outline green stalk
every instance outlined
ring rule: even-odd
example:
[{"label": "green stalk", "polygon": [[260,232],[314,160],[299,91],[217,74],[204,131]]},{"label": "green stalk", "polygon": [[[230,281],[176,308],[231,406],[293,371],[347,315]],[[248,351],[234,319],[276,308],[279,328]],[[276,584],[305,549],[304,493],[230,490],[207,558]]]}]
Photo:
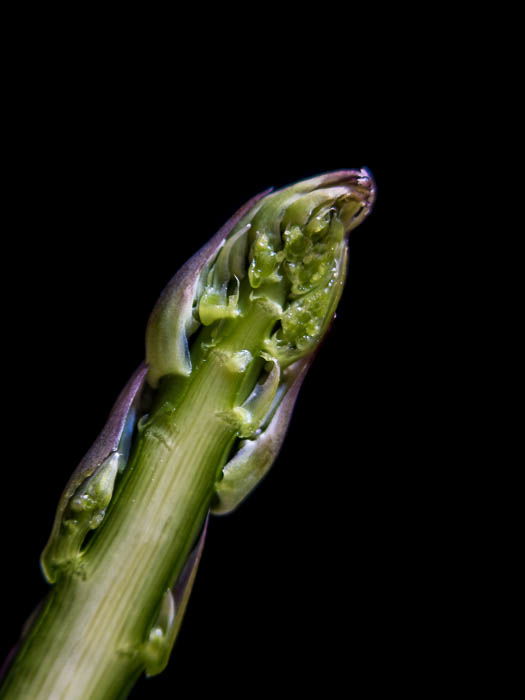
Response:
[{"label": "green stalk", "polygon": [[[54,531],[43,557],[44,571],[54,586],[22,641],[0,691],[0,698],[87,700],[124,697],[142,672],[155,674],[164,668],[176,635],[198,561],[192,553],[211,507],[227,513],[268,470],[281,443],[304,370],[333,313],[342,285],[346,255],[343,235],[352,227],[347,221],[342,234],[319,207],[326,199],[342,218],[348,215],[348,194],[319,187],[316,179],[308,211],[298,210],[302,182],[288,196],[288,190],[266,198],[261,208],[252,205],[248,211],[256,230],[250,246],[244,217],[239,217],[225,245],[208,255],[206,268],[191,268],[192,276],[161,299],[148,329],[149,379],[153,394],[150,412],[138,419],[130,402],[125,409],[135,422],[133,447],[127,459],[122,440],[74,475],[60,504]],[[295,204],[288,211],[298,240],[297,216],[310,226],[314,242],[322,225],[332,258],[320,246],[317,263],[309,242],[309,275],[317,273],[321,281],[295,297],[292,289],[307,278],[295,269],[297,253],[280,253],[279,221],[286,198]],[[196,335],[188,358],[183,347],[194,320],[197,299],[201,317],[210,323]],[[259,233],[269,220],[274,248]],[[240,259],[249,270],[239,285],[237,272]],[[279,276],[274,258],[290,272]],[[172,336],[172,328],[184,328],[184,338]],[[192,281],[197,296],[185,303]],[[188,317],[173,316],[188,308]],[[364,200],[352,193],[362,208]]]},{"label": "green stalk", "polygon": [[[103,528],[95,536],[83,557],[82,574],[65,576],[59,580],[23,647],[2,692],[2,697],[61,698],[112,698],[128,678],[142,672],[141,648],[157,612],[160,597],[176,580],[204,521],[213,492],[212,488],[235,434],[235,428],[216,415],[232,407],[243,376],[225,365],[221,353],[242,350],[257,354],[266,330],[276,320],[257,308],[237,327],[235,335],[211,352],[206,362],[202,362],[187,382],[184,401],[180,401],[178,388],[171,381],[161,388],[157,408],[140,435],[129,468]],[[169,419],[174,410],[177,414],[177,422]],[[138,611],[129,617],[128,610]]]}]

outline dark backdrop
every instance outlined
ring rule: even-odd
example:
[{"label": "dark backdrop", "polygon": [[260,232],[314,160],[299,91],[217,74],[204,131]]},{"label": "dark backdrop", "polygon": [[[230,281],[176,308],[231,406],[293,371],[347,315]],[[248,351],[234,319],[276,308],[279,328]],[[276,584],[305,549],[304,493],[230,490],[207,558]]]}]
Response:
[{"label": "dark backdrop", "polygon": [[351,235],[349,280],[334,325],[304,385],[285,445],[270,475],[245,504],[229,517],[213,519],[190,605],[168,669],[159,677],[138,683],[132,698],[170,697],[194,690],[243,696],[250,690],[304,692],[321,686],[325,697],[339,697],[342,688],[404,687],[415,666],[427,663],[422,645],[436,606],[423,593],[434,573],[426,554],[434,530],[425,515],[432,499],[430,478],[422,475],[416,449],[420,420],[412,389],[420,377],[418,313],[405,314],[409,291],[405,273],[415,255],[409,234],[410,180],[414,175],[394,134],[371,129],[364,115],[333,114],[305,125],[297,114],[270,104],[257,127],[246,129],[244,110],[204,111],[195,123],[174,111],[136,109],[133,103],[117,110],[64,100],[59,111],[39,104],[39,118],[24,112],[10,134],[9,219],[4,240],[4,447],[11,455],[2,468],[2,656],[16,639],[21,625],[47,590],[37,562],[50,530],[58,496],[72,471],[99,431],[116,395],[143,356],[143,336],[149,312],[169,277],[248,197],[272,185],[277,187],[333,169],[368,166],[378,181],[377,205],[371,217]]}]

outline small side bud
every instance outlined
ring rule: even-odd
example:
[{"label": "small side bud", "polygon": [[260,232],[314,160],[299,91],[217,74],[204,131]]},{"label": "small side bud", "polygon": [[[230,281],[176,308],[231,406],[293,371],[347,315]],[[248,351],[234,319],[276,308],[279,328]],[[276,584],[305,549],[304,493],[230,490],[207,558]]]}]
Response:
[{"label": "small side bud", "polygon": [[270,357],[271,367],[265,379],[256,384],[252,392],[241,406],[237,406],[229,411],[218,414],[231,425],[235,427],[238,437],[243,438],[253,438],[264,423],[275,399],[279,388],[281,375],[279,365],[274,359]]},{"label": "small side bud", "polygon": [[51,535],[41,557],[41,564],[45,577],[50,583],[54,583],[61,568],[70,566],[78,557],[85,537],[89,530],[100,526],[111,499],[116,478],[119,472],[123,471],[127,463],[132,439],[138,418],[147,368],[141,364],[119,396],[102,431],[73,474],[60,499]]},{"label": "small side bud", "polygon": [[280,390],[274,397],[277,407],[268,418],[268,423],[254,439],[241,442],[239,449],[222,470],[222,478],[216,485],[216,501],[210,511],[214,514],[226,514],[234,510],[258,484],[268,472],[275,461],[285,437],[291,418],[294,405],[311,360],[310,356],[290,366],[284,374]]},{"label": "small side bud", "polygon": [[162,599],[157,617],[151,629],[147,640],[142,647],[141,652],[147,676],[157,675],[165,669],[180,629],[197,572],[204,546],[207,530],[208,520],[207,516],[200,536],[189,556],[183,569],[174,587],[166,591]]},{"label": "small side bud", "polygon": [[[148,382],[155,389],[160,378],[167,375],[189,376],[192,368],[187,339],[196,331],[200,324],[196,311],[212,264],[223,247],[228,237],[236,227],[267,193],[263,192],[248,201],[177,273],[168,284],[155,306],[148,322],[146,333],[146,361],[149,367]],[[221,286],[218,293],[226,295],[228,289]],[[232,254],[232,261],[236,260],[236,255]],[[227,307],[230,302],[226,300]]]}]

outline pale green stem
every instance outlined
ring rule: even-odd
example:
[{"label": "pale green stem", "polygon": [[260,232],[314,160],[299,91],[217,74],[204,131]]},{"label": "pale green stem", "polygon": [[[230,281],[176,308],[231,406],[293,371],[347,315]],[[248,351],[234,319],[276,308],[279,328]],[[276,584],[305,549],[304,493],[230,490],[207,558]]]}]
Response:
[{"label": "pale green stem", "polygon": [[79,572],[62,574],[20,649],[0,694],[2,698],[14,698],[83,700],[121,697],[144,668],[141,646],[146,640],[157,613],[162,593],[173,584],[181,570],[198,534],[209,507],[214,485],[235,436],[235,429],[218,415],[234,406],[244,375],[224,361],[224,353],[248,350],[255,358],[275,319],[260,304],[254,304],[252,312],[236,324],[233,333],[197,366],[181,392],[180,382],[166,381],[160,388],[155,410],[139,436],[132,458],[106,519],[86,549]]}]

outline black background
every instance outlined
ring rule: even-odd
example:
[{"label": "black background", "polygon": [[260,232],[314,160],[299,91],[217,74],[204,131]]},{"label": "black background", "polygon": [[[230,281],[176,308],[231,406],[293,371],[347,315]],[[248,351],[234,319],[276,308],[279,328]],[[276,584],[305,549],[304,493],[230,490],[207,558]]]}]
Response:
[{"label": "black background", "polygon": [[10,131],[9,212],[4,248],[4,448],[10,455],[2,474],[2,656],[16,640],[22,623],[47,591],[37,560],[49,534],[58,496],[74,468],[99,431],[118,392],[142,358],[145,323],[156,298],[173,273],[250,196],[270,186],[278,187],[333,169],[368,166],[377,180],[377,204],[371,217],[351,235],[349,278],[335,323],[303,387],[284,448],[270,475],[234,515],[212,519],[205,551],[187,614],[168,669],[161,676],[138,683],[131,698],[171,697],[180,692],[223,692],[241,698],[249,689],[303,692],[322,686],[325,697],[339,697],[339,686],[378,690],[407,687],[428,660],[425,649],[440,603],[434,587],[439,574],[432,565],[436,524],[430,514],[436,507],[429,451],[425,453],[426,470],[422,472],[421,435],[424,418],[417,392],[428,380],[428,370],[421,361],[421,307],[413,304],[412,262],[418,258],[417,275],[425,275],[425,260],[419,256],[409,215],[411,166],[396,134],[371,128],[367,115],[352,110],[307,122],[287,107],[264,103],[258,123],[246,122],[246,110],[227,101],[189,116],[158,101],[145,106],[133,99],[117,105],[107,94],[93,102],[80,95],[71,100],[45,92],[45,98],[26,101]]}]

